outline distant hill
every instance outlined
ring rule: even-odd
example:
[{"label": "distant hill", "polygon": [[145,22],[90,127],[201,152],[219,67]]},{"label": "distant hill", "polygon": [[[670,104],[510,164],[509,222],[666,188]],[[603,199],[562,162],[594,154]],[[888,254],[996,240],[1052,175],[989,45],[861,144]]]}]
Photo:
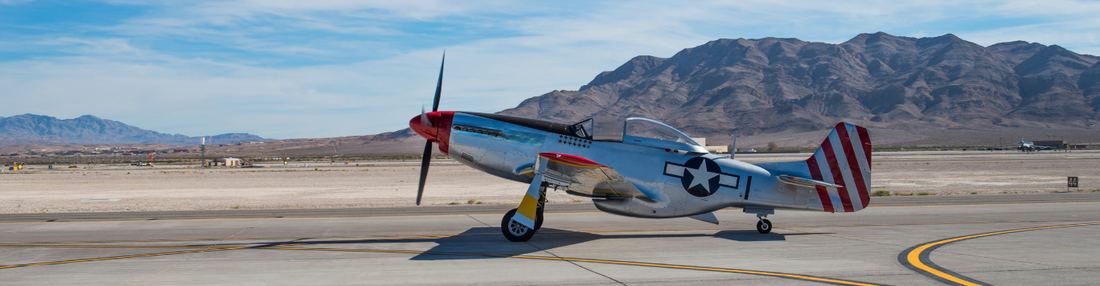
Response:
[{"label": "distant hill", "polygon": [[[1064,139],[1074,143],[1094,139],[1083,130],[1086,120],[1100,120],[1100,57],[1079,54],[1058,46],[1020,41],[1000,43],[984,47],[949,34],[936,37],[914,38],[879,33],[859,35],[841,44],[810,42],[790,38],[720,39],[682,50],[671,57],[637,56],[612,71],[603,72],[578,90],[559,90],[526,99],[516,107],[498,113],[570,123],[594,116],[643,116],[663,121],[693,136],[712,138],[708,142],[727,145],[733,130],[740,130],[742,146],[762,146],[772,140],[784,147],[815,146],[821,142],[822,133],[839,121],[848,121],[872,128],[878,146],[947,145],[989,145],[1013,142],[1022,136],[1028,140]],[[180,145],[197,145],[198,137],[162,134],[91,116],[67,120],[28,114],[0,119],[0,146],[16,144],[115,143],[158,143]],[[240,147],[224,146],[227,152],[304,152],[308,154],[369,154],[382,153],[419,154],[423,140],[407,129],[375,135],[311,139],[291,139]],[[267,140],[250,134],[224,134],[213,137],[216,144]]]},{"label": "distant hill", "polygon": [[[24,144],[55,145],[62,144],[116,144],[139,143],[153,143],[184,146],[197,145],[201,144],[201,137],[194,137],[177,134],[166,134],[143,129],[112,120],[104,119],[89,115],[82,116],[72,119],[59,119],[49,116],[29,114],[7,117],[0,117],[0,147]],[[228,133],[211,137],[214,144],[231,144],[240,142],[263,141],[271,140],[254,135],[243,133]]]},{"label": "distant hill", "polygon": [[638,56],[612,71],[603,72],[576,91],[553,91],[524,101],[516,107],[499,113],[571,123],[593,116],[644,116],[665,122],[695,136],[727,136],[736,128],[743,135],[753,135],[824,130],[839,121],[849,121],[882,130],[951,129],[989,130],[1030,128],[1081,129],[1087,119],[1097,120],[1100,109],[1100,58],[1067,50],[1059,46],[1017,41],[983,47],[950,34],[926,38],[899,37],[881,33],[859,35],[841,44],[810,42],[789,38],[721,39],[681,51],[669,58]]}]

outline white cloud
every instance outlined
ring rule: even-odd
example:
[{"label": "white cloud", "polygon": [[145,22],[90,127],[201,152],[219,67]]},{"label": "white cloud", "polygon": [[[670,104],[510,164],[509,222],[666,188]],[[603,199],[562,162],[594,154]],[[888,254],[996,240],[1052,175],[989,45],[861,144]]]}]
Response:
[{"label": "white cloud", "polygon": [[34,0],[0,0],[0,5],[9,5],[13,6],[27,3],[32,1]]},{"label": "white cloud", "polygon": [[[557,89],[577,89],[602,71],[611,70],[636,55],[673,56],[677,51],[720,38],[796,37],[810,41],[842,42],[860,33],[886,32],[904,36],[938,36],[949,32],[983,45],[1018,39],[1060,45],[1079,52],[1099,54],[1097,3],[1060,0],[1051,5],[1020,1],[932,1],[910,2],[874,1],[829,2],[811,1],[722,1],[683,3],[656,1],[612,2],[579,2],[329,1],[254,1],[218,2],[137,2],[154,10],[119,24],[83,27],[93,33],[51,35],[28,42],[3,42],[4,47],[21,46],[64,53],[0,63],[0,92],[8,104],[0,105],[0,115],[35,113],[67,118],[91,114],[162,132],[194,135],[246,132],[274,138],[348,136],[398,130],[425,105],[430,105],[442,49],[447,48],[448,60],[441,109],[491,112],[515,106],[524,99]],[[1028,17],[1036,24],[996,24],[988,28],[965,26],[984,21]],[[198,52],[173,46],[180,42],[220,47]],[[286,63],[321,59],[309,64]]]}]

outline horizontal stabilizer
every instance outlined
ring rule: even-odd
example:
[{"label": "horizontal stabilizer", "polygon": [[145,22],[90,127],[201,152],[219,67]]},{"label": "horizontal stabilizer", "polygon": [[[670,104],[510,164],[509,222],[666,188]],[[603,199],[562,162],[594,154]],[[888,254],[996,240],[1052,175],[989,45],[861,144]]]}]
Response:
[{"label": "horizontal stabilizer", "polygon": [[784,183],[800,186],[811,187],[822,186],[826,187],[839,188],[843,186],[822,181],[806,178],[787,175],[778,175],[779,180]]}]

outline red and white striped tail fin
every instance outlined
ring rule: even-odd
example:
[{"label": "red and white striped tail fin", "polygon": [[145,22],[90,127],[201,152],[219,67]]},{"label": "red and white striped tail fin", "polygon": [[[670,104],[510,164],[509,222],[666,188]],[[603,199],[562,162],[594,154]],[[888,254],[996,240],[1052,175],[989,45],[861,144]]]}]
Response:
[{"label": "red and white striped tail fin", "polygon": [[853,212],[861,210],[868,206],[870,198],[869,191],[871,179],[871,146],[869,130],[863,127],[844,122],[837,124],[812,157],[805,161],[813,179],[842,186],[837,188],[821,186],[815,186],[823,208],[827,212]]}]

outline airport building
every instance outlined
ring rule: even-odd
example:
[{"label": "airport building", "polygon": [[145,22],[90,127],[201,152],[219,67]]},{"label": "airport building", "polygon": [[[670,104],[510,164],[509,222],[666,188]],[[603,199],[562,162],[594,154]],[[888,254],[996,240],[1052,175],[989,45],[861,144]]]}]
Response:
[{"label": "airport building", "polygon": [[238,158],[234,158],[230,157],[231,158],[223,158],[219,159],[216,161],[216,165],[220,166],[231,167],[240,167],[242,164],[242,160]]},{"label": "airport building", "polygon": [[1067,144],[1067,149],[1076,150],[1082,150],[1091,148],[1096,148],[1100,147],[1100,143],[1073,143],[1071,144]]},{"label": "airport building", "polygon": [[698,138],[694,137],[691,139],[703,146],[707,150],[712,153],[718,154],[721,153],[729,153],[729,146],[713,146],[707,145],[707,138],[703,137]]}]

